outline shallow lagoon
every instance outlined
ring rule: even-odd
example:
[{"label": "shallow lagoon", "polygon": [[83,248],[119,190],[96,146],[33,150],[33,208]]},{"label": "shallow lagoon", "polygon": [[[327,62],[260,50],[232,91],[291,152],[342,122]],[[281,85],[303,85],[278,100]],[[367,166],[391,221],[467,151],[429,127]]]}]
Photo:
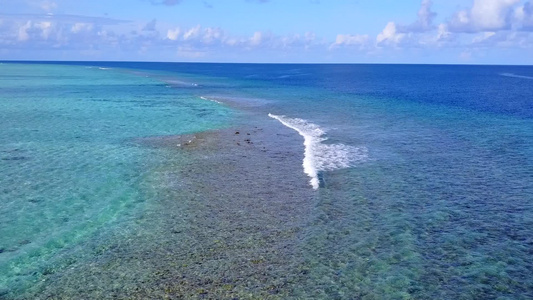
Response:
[{"label": "shallow lagoon", "polygon": [[[2,240],[0,293],[7,298],[63,297],[120,298],[172,297],[227,298],[403,298],[426,299],[529,298],[532,292],[531,229],[533,224],[531,155],[533,146],[529,80],[532,68],[496,66],[246,65],[103,63],[96,64],[46,65],[2,65],[2,120],[7,120],[2,135],[2,213]],[[350,164],[316,170],[321,185],[315,191],[303,166],[306,150],[301,134],[267,115],[271,113],[294,121],[297,117],[323,131],[320,142],[327,147],[315,147],[314,158],[337,159],[320,153],[320,149],[363,149],[367,149],[365,160],[348,160]]]}]

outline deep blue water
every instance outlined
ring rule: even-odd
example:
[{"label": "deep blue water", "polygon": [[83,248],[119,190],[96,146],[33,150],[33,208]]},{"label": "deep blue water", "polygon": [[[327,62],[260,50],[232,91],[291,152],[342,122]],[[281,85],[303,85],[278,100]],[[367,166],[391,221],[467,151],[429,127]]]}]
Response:
[{"label": "deep blue water", "polygon": [[[533,117],[533,107],[531,103],[532,92],[530,87],[533,74],[532,66],[440,65],[383,65],[363,64],[357,65],[335,64],[322,65],[304,64],[223,64],[165,63],[135,63],[97,62],[98,65],[113,67],[122,67],[171,72],[182,72],[241,80],[264,81],[282,86],[319,88],[336,93],[363,95],[415,102],[446,105],[481,111],[510,115],[527,118]],[[82,64],[95,65],[91,62]]]},{"label": "deep blue water", "polygon": [[[249,122],[269,129],[282,124],[292,130],[293,145],[300,145],[292,157],[306,156],[299,167],[311,183],[306,186],[313,196],[299,240],[299,258],[305,266],[305,275],[285,286],[280,295],[297,298],[370,299],[528,299],[533,295],[533,66],[399,65],[204,64],[162,63],[75,62],[71,63],[0,64],[2,132],[1,191],[2,230],[10,237],[1,244],[0,267],[4,270],[0,290],[8,296],[13,287],[22,291],[46,274],[38,261],[55,257],[70,246],[90,238],[98,228],[128,227],[128,221],[119,218],[160,200],[156,190],[145,196],[150,172],[169,158],[163,150],[138,148],[123,140],[149,136],[174,135],[216,129]],[[64,230],[60,245],[39,225],[52,223],[51,231]],[[228,192],[230,197],[255,200],[253,188],[246,195]],[[293,191],[272,189],[272,197],[288,197]],[[60,162],[42,167],[43,163],[59,156]],[[247,293],[262,295],[259,288],[248,287]],[[260,172],[280,176],[274,169],[265,169]],[[226,181],[233,176],[220,174]],[[292,151],[292,144],[281,150]],[[109,205],[105,214],[100,209]]]}]

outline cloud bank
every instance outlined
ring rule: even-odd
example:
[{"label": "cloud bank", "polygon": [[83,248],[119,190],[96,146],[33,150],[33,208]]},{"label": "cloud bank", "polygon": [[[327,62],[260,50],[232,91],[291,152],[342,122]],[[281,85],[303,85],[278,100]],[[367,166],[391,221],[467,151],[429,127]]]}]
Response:
[{"label": "cloud bank", "polygon": [[[533,5],[531,1],[511,0],[474,0],[466,7],[460,8],[448,15],[440,15],[433,10],[433,1],[423,0],[417,10],[413,11],[411,22],[388,21],[379,32],[372,34],[359,30],[342,32],[332,36],[318,36],[313,32],[277,34],[268,30],[252,30],[246,35],[233,33],[220,27],[198,25],[188,26],[158,22],[155,18],[142,21],[127,21],[108,18],[58,14],[50,12],[58,9],[58,5],[50,0],[40,2],[43,14],[0,14],[0,52],[5,53],[15,53],[20,49],[51,50],[76,50],[80,53],[136,53],[148,60],[151,52],[164,54],[167,60],[220,58],[222,53],[231,53],[235,59],[250,53],[274,54],[278,57],[298,58],[304,53],[312,53],[317,57],[328,59],[344,58],[387,57],[401,52],[432,53],[455,53],[457,61],[473,59],[487,49],[533,49]],[[142,0],[153,5],[175,6],[183,0]],[[205,1],[205,9],[213,7]],[[248,1],[253,2],[269,2],[265,0]]]}]

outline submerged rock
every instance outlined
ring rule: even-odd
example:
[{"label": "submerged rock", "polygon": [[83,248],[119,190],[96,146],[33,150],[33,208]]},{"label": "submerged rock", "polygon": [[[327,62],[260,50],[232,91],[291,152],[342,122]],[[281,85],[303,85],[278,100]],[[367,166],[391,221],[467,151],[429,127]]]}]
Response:
[{"label": "submerged rock", "polygon": [[17,161],[30,159],[28,157],[24,156],[15,156],[13,157],[8,157],[2,158],[2,160],[9,161]]}]

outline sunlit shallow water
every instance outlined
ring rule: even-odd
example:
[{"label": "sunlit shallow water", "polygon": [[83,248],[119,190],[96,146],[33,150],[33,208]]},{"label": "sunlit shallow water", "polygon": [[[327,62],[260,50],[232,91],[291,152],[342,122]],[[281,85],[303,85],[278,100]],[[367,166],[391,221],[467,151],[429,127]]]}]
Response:
[{"label": "sunlit shallow water", "polygon": [[149,199],[144,195],[143,186],[152,169],[162,161],[162,150],[141,148],[130,140],[137,137],[188,133],[219,127],[229,120],[231,114],[228,109],[202,100],[188,92],[169,89],[164,82],[117,70],[94,67],[72,66],[3,64],[0,69],[1,107],[2,130],[0,134],[1,193],[0,260],[0,286],[2,291],[26,286],[46,272],[50,261],[70,247],[88,238],[97,231],[105,230],[117,221],[142,209]]},{"label": "sunlit shallow water", "polygon": [[[488,299],[493,298],[526,299],[532,296],[533,163],[532,91],[527,80],[533,71],[527,67],[409,66],[134,64],[102,63],[95,67],[86,64],[70,66],[8,65],[1,83],[11,97],[2,95],[7,130],[2,133],[2,182],[2,218],[7,238],[0,257],[4,295],[41,295],[74,297],[87,294],[97,298],[182,296],[189,297],[376,299]],[[204,137],[197,132],[229,126],[233,129]],[[158,136],[188,135],[182,138],[158,140]]]}]

